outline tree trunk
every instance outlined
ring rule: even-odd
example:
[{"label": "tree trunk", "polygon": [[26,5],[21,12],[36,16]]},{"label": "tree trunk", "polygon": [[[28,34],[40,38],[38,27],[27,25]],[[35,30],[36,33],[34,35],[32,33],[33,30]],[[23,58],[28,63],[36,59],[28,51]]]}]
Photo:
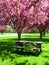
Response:
[{"label": "tree trunk", "polygon": [[21,40],[21,33],[18,33],[18,40]]},{"label": "tree trunk", "polygon": [[40,39],[42,39],[42,32],[40,32]]},{"label": "tree trunk", "polygon": [[42,38],[42,29],[39,29],[40,37],[41,40]]},{"label": "tree trunk", "polygon": [[42,31],[40,31],[40,39],[42,39]]},{"label": "tree trunk", "polygon": [[43,33],[43,36],[45,36],[45,30]]}]

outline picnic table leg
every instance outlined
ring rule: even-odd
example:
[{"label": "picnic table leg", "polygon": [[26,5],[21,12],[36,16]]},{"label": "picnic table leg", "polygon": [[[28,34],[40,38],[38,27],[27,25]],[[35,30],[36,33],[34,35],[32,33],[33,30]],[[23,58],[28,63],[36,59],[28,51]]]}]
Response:
[{"label": "picnic table leg", "polygon": [[40,48],[40,52],[42,52],[41,44],[36,44],[36,47],[39,48]]},{"label": "picnic table leg", "polygon": [[36,55],[38,55],[38,49],[36,49]]},{"label": "picnic table leg", "polygon": [[16,51],[18,52],[18,48],[17,47],[19,44],[20,43],[16,43]]},{"label": "picnic table leg", "polygon": [[38,48],[34,48],[35,54],[38,55]]},{"label": "picnic table leg", "polygon": [[17,50],[16,51],[18,52],[18,48],[16,48]]},{"label": "picnic table leg", "polygon": [[42,51],[41,44],[39,45],[40,51],[41,53]]}]

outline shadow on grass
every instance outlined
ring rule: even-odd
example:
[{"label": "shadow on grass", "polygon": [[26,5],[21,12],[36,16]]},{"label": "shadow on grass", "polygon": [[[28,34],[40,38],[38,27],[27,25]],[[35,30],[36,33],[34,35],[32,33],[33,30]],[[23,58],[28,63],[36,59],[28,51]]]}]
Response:
[{"label": "shadow on grass", "polygon": [[[21,40],[25,40],[34,41],[41,41],[45,42],[45,41],[49,42],[49,38],[44,38],[40,39],[39,37],[35,38],[37,37],[33,38],[21,38]],[[0,39],[0,43],[2,42],[5,43],[3,42],[7,43],[5,42],[10,43],[8,42],[12,43],[14,42],[14,43],[19,39],[15,38],[11,38],[13,39],[9,39],[3,40],[5,39],[1,40]]]},{"label": "shadow on grass", "polygon": [[42,57],[47,58],[49,59],[49,56],[46,55]]},{"label": "shadow on grass", "polygon": [[[10,48],[9,46],[7,47],[0,47],[0,57],[2,60],[3,62],[4,60],[5,59],[10,58],[11,60],[12,61],[15,57],[13,51],[16,49],[14,48]],[[10,55],[13,54],[13,56]],[[17,57],[17,56],[16,55],[16,57]]]},{"label": "shadow on grass", "polygon": [[[41,53],[45,53],[43,55],[43,57],[48,59],[49,61],[49,51],[44,51]],[[47,55],[47,53],[48,53],[48,54]]]},{"label": "shadow on grass", "polygon": [[[27,62],[29,64],[27,65],[31,65],[30,64],[28,60],[25,60],[24,63],[22,58],[22,62],[19,63],[17,62],[16,61],[17,58],[20,58],[24,56],[32,56],[30,55],[35,56],[37,56],[38,58],[38,56],[30,52],[19,52],[21,51],[17,52],[12,51],[9,49],[10,50],[7,49],[5,50],[1,50],[0,55],[0,57],[2,60],[3,63],[6,59],[10,59],[9,60],[11,59],[11,61],[15,60],[14,63],[14,65],[26,65]],[[33,65],[36,65],[36,63],[33,63]]]},{"label": "shadow on grass", "polygon": [[25,55],[30,56],[37,56],[38,57],[40,53],[38,51],[38,55],[36,52],[31,52],[27,51],[29,52],[25,51],[26,52],[20,51],[15,51],[12,53],[15,53],[20,55],[24,55],[25,57]]},{"label": "shadow on grass", "polygon": [[[2,54],[2,50],[4,53],[4,50],[6,54],[8,55],[9,50],[12,54],[13,53],[21,55],[25,55],[30,56],[28,55],[37,56],[41,53],[36,54],[38,53],[35,52],[33,52],[27,51],[29,52],[25,51],[26,52],[19,50],[21,51],[17,51],[16,48],[12,48],[12,46],[6,46],[8,47],[3,46],[1,47],[0,45],[0,56]],[[5,50],[6,50],[7,51],[5,51]]]},{"label": "shadow on grass", "polygon": [[[49,54],[47,55],[47,54],[43,56],[43,57],[48,59],[49,61]],[[48,51],[48,53],[49,53],[49,52]]]},{"label": "shadow on grass", "polygon": [[45,61],[45,65],[49,65],[49,64],[48,60],[46,63]]},{"label": "shadow on grass", "polygon": [[34,41],[44,41],[42,42],[46,41],[49,42],[49,38],[41,38],[43,39],[37,38],[21,38],[21,40],[25,40]]}]

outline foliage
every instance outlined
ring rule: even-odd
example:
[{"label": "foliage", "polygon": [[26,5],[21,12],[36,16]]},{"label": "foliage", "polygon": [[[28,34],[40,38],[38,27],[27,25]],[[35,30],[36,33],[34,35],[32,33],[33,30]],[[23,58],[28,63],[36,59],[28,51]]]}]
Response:
[{"label": "foliage", "polygon": [[23,30],[27,30],[33,28],[35,26],[39,29],[40,33],[41,34],[44,30],[45,32],[45,28],[46,30],[49,26],[49,1],[47,0],[34,0],[36,1],[32,0],[0,0],[0,25],[5,25],[9,24],[10,25],[15,29],[16,29],[18,34],[18,38],[20,41],[21,34]]},{"label": "foliage", "polygon": [[0,25],[0,32],[3,33],[6,29],[8,27]]}]

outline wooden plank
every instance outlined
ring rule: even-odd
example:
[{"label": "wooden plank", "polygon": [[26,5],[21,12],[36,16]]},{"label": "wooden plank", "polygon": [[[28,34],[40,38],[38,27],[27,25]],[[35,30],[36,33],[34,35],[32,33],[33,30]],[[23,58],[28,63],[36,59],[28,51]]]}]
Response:
[{"label": "wooden plank", "polygon": [[24,45],[27,44],[33,44],[31,45],[36,46],[33,41],[25,41],[19,40],[21,41],[17,41],[15,42],[23,45],[24,43]]},{"label": "wooden plank", "polygon": [[38,50],[40,48],[33,48],[33,50]]},{"label": "wooden plank", "polygon": [[19,46],[14,46],[12,47],[21,48],[26,48],[23,46],[24,47]]},{"label": "wooden plank", "polygon": [[16,43],[22,42],[25,43],[32,43],[34,41],[27,41],[19,40],[21,41],[16,41]]},{"label": "wooden plank", "polygon": [[37,44],[42,44],[44,42],[39,42],[41,41],[37,42],[35,43]]}]

